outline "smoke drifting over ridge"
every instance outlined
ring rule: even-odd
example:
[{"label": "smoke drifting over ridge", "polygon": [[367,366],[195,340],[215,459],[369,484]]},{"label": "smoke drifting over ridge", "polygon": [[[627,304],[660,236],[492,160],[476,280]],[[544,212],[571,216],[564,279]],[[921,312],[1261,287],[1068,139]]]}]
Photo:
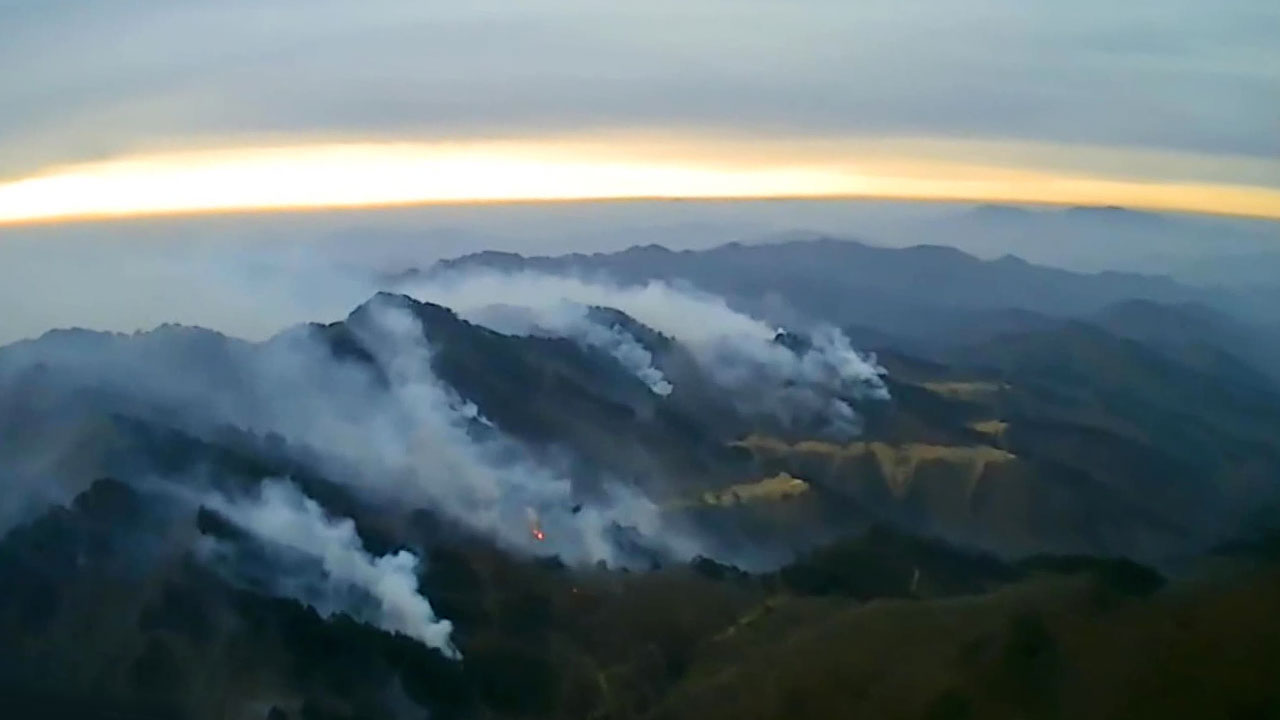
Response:
[{"label": "smoke drifting over ridge", "polygon": [[586,312],[589,306],[614,308],[682,344],[692,352],[704,371],[744,410],[755,415],[773,415],[789,426],[816,416],[824,419],[831,434],[848,437],[859,433],[859,418],[850,401],[861,399],[887,399],[888,393],[874,358],[858,353],[839,329],[820,325],[791,343],[778,342],[784,331],[730,308],[722,298],[658,281],[624,287],[605,280],[526,272],[506,273],[487,270],[454,270],[411,281],[399,288],[416,297],[451,307],[470,320],[502,332],[522,334],[557,334],[608,350],[656,392],[667,389],[666,380],[652,358],[635,351],[645,349],[622,328],[595,323]]},{"label": "smoke drifting over ridge", "polygon": [[483,306],[464,313],[468,320],[505,334],[570,338],[585,346],[606,352],[643,382],[657,396],[668,396],[674,388],[654,362],[653,353],[622,326],[593,317],[588,306],[563,300],[556,304],[535,308],[524,305],[517,306],[504,304]]},{"label": "smoke drifting over ridge", "polygon": [[[230,498],[214,494],[205,503],[265,545],[271,558],[269,583],[273,592],[304,602],[326,617],[342,611],[390,632],[405,634],[453,658],[461,657],[450,639],[452,623],[437,618],[428,600],[419,592],[417,574],[419,557],[406,550],[374,558],[364,548],[351,519],[329,517],[321,506],[292,484],[282,481],[265,481],[254,497]],[[237,578],[236,548],[231,543],[206,537],[201,551],[206,560]]]},{"label": "smoke drifting over ridge", "polygon": [[[415,316],[381,295],[354,312],[347,323],[374,358],[372,366],[337,360],[313,328],[298,327],[258,345],[196,329],[171,327],[133,336],[78,332],[54,334],[35,342],[13,345],[0,354],[0,381],[9,390],[28,380],[35,367],[51,386],[46,392],[62,404],[74,401],[131,416],[160,419],[201,437],[224,425],[262,435],[273,434],[317,454],[330,474],[377,502],[432,508],[512,545],[525,544],[524,508],[538,507],[549,527],[574,504],[569,479],[534,463],[517,445],[489,427],[483,437],[471,430],[488,424],[474,405],[460,397],[430,371],[431,349]],[[603,538],[573,537],[572,527],[587,533],[602,533],[609,522],[635,510],[642,525],[652,520],[657,511],[626,500],[626,494],[618,490],[608,508],[579,513],[563,532],[553,532],[546,548],[575,561],[615,560]],[[31,443],[19,452],[20,460],[44,454]],[[31,474],[56,468],[34,467]]]},{"label": "smoke drifting over ridge", "polygon": [[[350,322],[385,371],[395,406],[393,427],[412,428],[408,436],[397,438],[389,456],[403,458],[390,490],[397,495],[407,486],[427,507],[441,507],[455,517],[513,547],[526,547],[529,539],[524,519],[530,507],[537,511],[548,534],[545,547],[570,562],[625,561],[607,535],[613,525],[632,526],[671,555],[690,558],[697,548],[675,532],[656,532],[661,524],[656,505],[620,486],[605,485],[606,493],[575,513],[576,497],[570,479],[536,463],[513,442],[499,434],[488,433],[479,440],[467,429],[477,423],[491,427],[475,406],[462,399],[430,371],[430,350],[417,319],[383,295],[355,312]],[[377,458],[364,458],[360,464],[377,462]]]},{"label": "smoke drifting over ridge", "polygon": [[[219,427],[232,426],[262,436],[277,435],[358,497],[390,514],[424,508],[519,553],[555,554],[570,563],[630,564],[633,547],[618,545],[621,530],[658,555],[686,560],[701,551],[696,541],[664,525],[657,506],[634,489],[606,482],[592,497],[578,498],[568,477],[538,463],[431,372],[431,349],[418,319],[391,296],[379,296],[353,313],[346,323],[373,357],[371,366],[337,359],[314,328],[297,328],[257,345],[197,329],[169,327],[133,337],[69,331],[0,352],[0,394],[9,397],[35,378],[43,409],[75,404],[83,413],[101,412],[161,422],[198,437],[214,435]],[[449,655],[448,626],[431,615],[429,602],[416,591],[416,556],[405,552],[374,559],[363,550],[351,520],[327,518],[321,506],[290,486],[268,481],[255,497],[208,491],[200,500],[270,546],[283,545],[321,565],[323,573],[301,572],[306,563],[278,559],[256,585],[270,593],[304,601],[326,615],[341,611],[392,631],[403,632]],[[56,478],[68,499],[100,474],[159,473],[142,459],[106,454],[95,467],[68,470],[57,463],[64,451],[56,434],[66,429],[60,417],[37,442],[4,445],[4,463],[28,468],[33,484],[6,488],[5,504],[15,522],[39,504],[33,492]],[[525,521],[531,507],[538,514],[546,539],[533,545]],[[204,480],[168,476],[164,483],[206,485]],[[243,569],[231,562],[217,565],[231,575]]]}]

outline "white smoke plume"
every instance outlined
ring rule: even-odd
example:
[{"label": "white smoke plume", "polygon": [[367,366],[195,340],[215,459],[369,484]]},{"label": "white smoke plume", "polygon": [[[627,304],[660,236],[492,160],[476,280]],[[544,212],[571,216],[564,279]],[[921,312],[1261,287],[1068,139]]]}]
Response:
[{"label": "white smoke plume", "polygon": [[[584,308],[591,306],[615,308],[679,342],[692,352],[704,370],[748,411],[774,414],[789,424],[820,414],[836,434],[853,435],[859,431],[858,416],[849,400],[862,398],[885,399],[888,393],[875,359],[858,353],[839,329],[823,325],[800,337],[799,347],[777,342],[781,330],[730,308],[722,298],[658,281],[625,287],[608,281],[530,272],[505,273],[487,270],[460,270],[415,279],[400,288],[417,298],[451,307],[468,319],[501,332],[520,334],[549,333],[576,338],[595,347],[610,347],[614,357],[629,355],[632,344],[646,353],[623,363],[643,378],[662,377],[649,352],[622,329],[597,326],[594,337],[583,327],[592,324]],[[612,345],[598,337],[601,330],[628,337]]]},{"label": "white smoke plume", "polygon": [[467,433],[469,423],[485,420],[431,372],[429,348],[417,319],[404,309],[377,302],[366,305],[365,322],[359,323],[359,333],[387,373],[390,387],[380,411],[385,416],[370,419],[381,444],[376,455],[363,451],[365,444],[347,445],[347,458],[361,468],[380,468],[380,490],[399,497],[409,496],[424,506],[444,509],[449,515],[516,548],[529,548],[526,514],[531,507],[541,516],[547,539],[535,549],[553,552],[570,562],[600,561],[623,562],[609,534],[613,527],[633,527],[671,556],[690,557],[697,552],[694,544],[673,532],[661,532],[658,507],[638,494],[616,486],[586,505],[576,502],[569,479],[531,461],[511,442],[496,435],[480,442]]},{"label": "white smoke plume", "polygon": [[610,355],[645,384],[657,396],[668,396],[674,388],[661,369],[654,365],[653,354],[632,335],[618,324],[607,324],[592,317],[588,306],[562,299],[560,303],[515,306],[509,305],[490,305],[466,310],[463,315],[468,320],[505,334],[570,338],[587,347],[600,350]]},{"label": "white smoke plume", "polygon": [[[376,558],[366,551],[351,519],[330,517],[319,504],[288,482],[272,479],[261,483],[255,495],[232,499],[212,494],[204,503],[273,550],[284,550],[288,558],[279,558],[273,565],[275,591],[311,606],[325,618],[342,612],[387,631],[407,635],[455,659],[461,656],[451,640],[452,625],[448,620],[437,618],[429,601],[419,591],[417,574],[420,559],[406,549]],[[211,541],[205,552],[216,555],[227,551],[219,541]],[[319,566],[319,575],[299,565],[308,561]]]},{"label": "white smoke plume", "polygon": [[[441,274],[428,274],[395,289],[447,306],[482,324],[489,322],[484,309],[499,304],[525,308],[534,321],[527,328],[494,326],[501,331],[524,334],[542,332],[567,337],[609,353],[661,396],[673,381],[662,372],[660,360],[622,328],[582,322],[583,306],[614,307],[689,346],[713,377],[755,412],[773,412],[782,418],[825,412],[836,425],[840,417],[856,417],[847,398],[886,396],[875,362],[847,348],[847,341],[815,344],[824,363],[843,369],[838,384],[814,388],[804,365],[814,364],[792,352],[777,352],[775,327],[732,309],[719,297],[659,282],[625,287],[613,282],[526,272],[508,273],[479,269],[461,269]],[[333,320],[386,285],[385,275],[362,267],[357,257],[309,252],[304,247],[264,248],[258,246],[198,244],[194,250],[152,245],[141,256],[104,253],[88,242],[76,251],[92,252],[93,262],[54,270],[40,265],[42,273],[60,278],[46,287],[83,287],[92,291],[96,302],[66,305],[61,295],[38,294],[20,272],[7,287],[32,312],[0,318],[0,343],[53,324],[130,331],[164,322],[191,323],[251,340],[263,339],[296,322]],[[52,261],[63,255],[37,252],[38,246],[13,245],[24,264],[42,258]],[[762,374],[772,385],[757,398],[739,390],[759,388]],[[811,387],[787,392],[776,383],[780,377],[791,388],[800,380]],[[847,432],[857,432],[853,423],[845,423]]]},{"label": "white smoke plume", "polygon": [[533,272],[502,272],[484,269],[461,269],[409,280],[399,289],[416,298],[450,307],[465,317],[470,313],[495,304],[527,308],[539,318],[552,315],[566,302],[579,305],[616,308],[654,329],[689,345],[704,346],[728,338],[749,338],[762,342],[770,341],[776,333],[775,328],[730,308],[722,298],[689,289],[679,289],[660,281],[628,286],[616,284],[609,281]]}]

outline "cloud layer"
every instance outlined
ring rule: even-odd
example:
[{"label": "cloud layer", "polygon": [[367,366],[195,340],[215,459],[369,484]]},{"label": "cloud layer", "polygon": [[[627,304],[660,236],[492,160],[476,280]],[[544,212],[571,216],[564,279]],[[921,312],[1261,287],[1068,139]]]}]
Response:
[{"label": "cloud layer", "polygon": [[849,3],[815,0],[781,4],[761,0],[684,3],[667,0],[608,4],[563,0],[524,4],[372,1],[357,6],[334,0],[206,0],[112,4],[72,0],[58,3],[0,3],[0,22],[10,40],[0,50],[0,93],[7,101],[0,128],[0,167],[19,176],[53,164],[152,150],[304,138],[391,138],[530,137],[620,129],[695,130],[792,137],[901,137],[1015,139],[1053,144],[1159,148],[1218,156],[1276,156],[1280,151],[1274,127],[1280,58],[1273,36],[1280,9],[1266,0],[1035,4],[1007,0]]}]

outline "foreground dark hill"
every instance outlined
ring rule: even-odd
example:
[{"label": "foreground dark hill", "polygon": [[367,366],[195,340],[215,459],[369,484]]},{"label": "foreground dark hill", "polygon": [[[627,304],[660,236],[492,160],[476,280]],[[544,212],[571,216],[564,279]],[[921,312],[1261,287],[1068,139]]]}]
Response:
[{"label": "foreground dark hill", "polygon": [[1224,589],[1185,588],[1140,600],[1080,579],[1041,577],[983,595],[936,601],[875,601],[864,605],[806,600],[780,602],[771,613],[712,646],[660,708],[654,717],[820,718],[844,715],[907,718],[1036,718],[1081,717],[1116,718],[1274,717],[1280,710],[1280,701],[1271,678],[1280,662],[1271,607],[1280,597],[1275,574]]},{"label": "foreground dark hill", "polygon": [[[1269,717],[1280,707],[1273,672],[1280,664],[1280,631],[1273,609],[1280,596],[1276,568],[1247,545],[1238,546],[1229,573],[1168,583],[1157,573],[1132,563],[1042,556],[1017,563],[880,529],[820,550],[772,573],[753,575],[706,560],[639,573],[567,568],[559,563],[511,556],[475,540],[435,546],[422,579],[440,611],[455,618],[464,655],[460,662],[341,615],[326,620],[302,605],[236,587],[173,545],[157,546],[157,524],[171,533],[218,532],[203,521],[173,522],[148,497],[117,481],[102,480],[72,503],[23,526],[0,542],[0,570],[13,589],[0,596],[0,692],[9,718],[403,718],[407,717],[822,718],[849,711],[877,717]],[[140,565],[139,547],[159,555],[162,562]]]}]

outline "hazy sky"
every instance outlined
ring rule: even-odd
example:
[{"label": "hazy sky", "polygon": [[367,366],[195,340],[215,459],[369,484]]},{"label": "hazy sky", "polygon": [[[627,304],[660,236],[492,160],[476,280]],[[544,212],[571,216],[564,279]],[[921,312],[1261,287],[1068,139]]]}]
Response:
[{"label": "hazy sky", "polygon": [[[424,143],[423,156],[437,152],[439,141],[602,142],[634,149],[624,161],[697,157],[704,144],[711,156],[754,158],[767,177],[729,182],[721,161],[713,175],[670,175],[668,167],[622,189],[724,187],[728,194],[753,194],[769,183],[800,193],[864,169],[874,176],[936,176],[938,165],[960,178],[993,168],[1035,171],[1035,177],[1002,179],[999,187],[1043,185],[1055,174],[1193,186],[1179,197],[1205,196],[1204,184],[1263,188],[1240,208],[1264,208],[1280,197],[1280,121],[1280,6],[1275,0],[1165,0],[1041,2],[1022,0],[609,0],[435,2],[423,0],[0,0],[0,181],[47,173],[55,166],[174,151],[384,141]],[[581,196],[580,186],[613,186],[615,175],[576,175],[571,167],[562,194]],[[915,194],[914,184],[872,185],[866,193]],[[516,174],[524,170],[488,164],[477,175]],[[595,153],[572,144],[556,163]],[[259,169],[252,171],[276,187],[291,181]],[[1091,192],[1127,199],[1124,189],[1106,186]],[[954,183],[937,195],[963,195],[965,186]],[[271,205],[292,204],[292,195],[264,199]],[[32,205],[25,194],[9,204]]]}]

